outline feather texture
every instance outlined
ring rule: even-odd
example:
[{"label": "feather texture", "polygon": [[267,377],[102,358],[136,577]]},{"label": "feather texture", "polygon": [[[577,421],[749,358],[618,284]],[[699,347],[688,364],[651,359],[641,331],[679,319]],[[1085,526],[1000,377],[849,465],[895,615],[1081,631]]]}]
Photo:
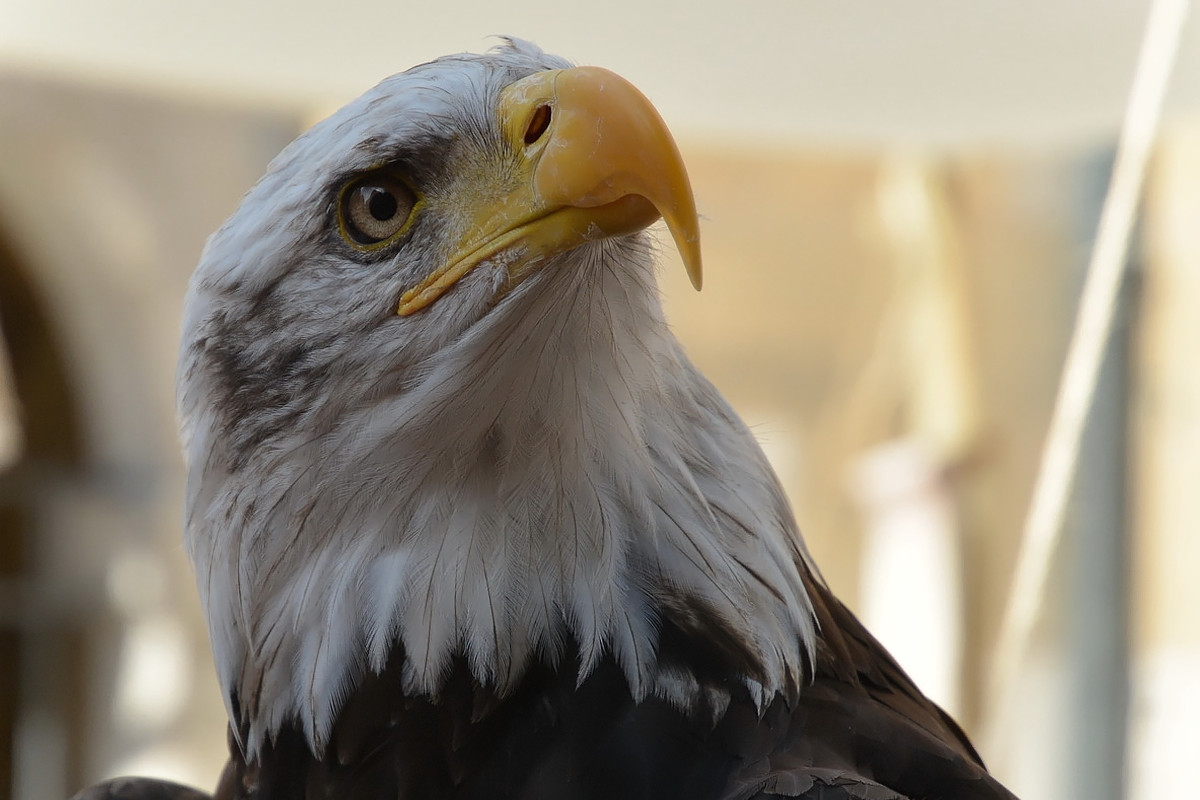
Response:
[{"label": "feather texture", "polygon": [[[393,81],[316,128],[285,153],[209,246],[192,285],[183,352],[181,404],[190,439],[188,541],[208,613],[219,673],[252,754],[288,720],[298,719],[313,747],[323,748],[344,694],[399,643],[408,655],[402,678],[409,693],[435,696],[455,655],[462,654],[474,678],[506,692],[534,659],[554,664],[568,639],[578,645],[580,681],[611,651],[638,699],[656,693],[687,707],[697,701],[700,684],[659,677],[656,654],[662,604],[683,615],[694,600],[708,620],[736,632],[764,701],[799,683],[814,636],[811,610],[794,564],[805,556],[778,486],[752,438],[721,397],[693,368],[666,327],[654,282],[651,249],[644,235],[598,242],[563,255],[491,308],[473,297],[495,291],[487,264],[421,320],[379,317],[396,296],[390,275],[376,271],[327,282],[328,254],[313,251],[302,222],[278,224],[292,206],[261,200],[295,184],[317,142],[357,164],[364,156],[363,129],[397,115],[392,97],[407,95]],[[517,53],[507,51],[491,60],[442,62],[402,77],[422,89],[432,72],[501,74]],[[409,116],[464,120],[483,115],[487,90],[445,95],[448,108],[404,109]],[[278,276],[268,285],[245,275],[246,252],[261,252],[257,271]],[[381,284],[364,325],[360,281]],[[467,326],[454,312],[461,307],[487,310]]]},{"label": "feather texture", "polygon": [[[655,282],[653,240],[645,232],[592,241],[549,257],[517,284],[509,276],[516,253],[505,250],[475,266],[433,305],[409,317],[394,313],[399,295],[441,266],[469,229],[457,207],[486,181],[507,186],[517,157],[498,129],[496,99],[513,81],[566,63],[513,40],[486,56],[451,56],[389,79],[292,143],[207,246],[188,293],[179,376],[180,406],[189,470],[186,533],[230,715],[233,757],[218,797],[600,797],[1004,797],[956,726],[923,696],[821,583],[772,470],[747,428],[689,361],[665,322]],[[334,223],[339,186],[382,163],[401,171],[419,197],[419,215],[396,244],[369,252],[346,247]]]}]

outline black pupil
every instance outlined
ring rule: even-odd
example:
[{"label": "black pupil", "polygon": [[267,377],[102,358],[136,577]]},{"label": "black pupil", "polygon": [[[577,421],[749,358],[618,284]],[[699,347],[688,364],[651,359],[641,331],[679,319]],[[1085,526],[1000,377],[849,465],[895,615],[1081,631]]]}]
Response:
[{"label": "black pupil", "polygon": [[368,191],[367,207],[373,218],[379,221],[387,221],[394,217],[398,209],[398,202],[394,194],[380,187],[370,187]]}]

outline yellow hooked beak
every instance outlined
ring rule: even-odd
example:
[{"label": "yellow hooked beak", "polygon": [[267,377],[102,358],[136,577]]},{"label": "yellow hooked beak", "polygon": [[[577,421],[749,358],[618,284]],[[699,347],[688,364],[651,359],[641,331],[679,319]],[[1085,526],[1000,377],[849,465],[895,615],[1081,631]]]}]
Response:
[{"label": "yellow hooked beak", "polygon": [[511,279],[519,280],[544,259],[594,240],[631,233],[665,219],[695,289],[702,287],[698,220],[690,185],[679,151],[660,116],[647,99],[628,81],[603,68],[582,67],[537,73],[508,86],[501,94],[499,107],[502,129],[517,158],[515,181],[499,191],[480,192],[463,211],[461,246],[436,270],[402,296],[397,313],[408,316],[434,302],[477,264],[507,250],[514,255],[507,263]]}]

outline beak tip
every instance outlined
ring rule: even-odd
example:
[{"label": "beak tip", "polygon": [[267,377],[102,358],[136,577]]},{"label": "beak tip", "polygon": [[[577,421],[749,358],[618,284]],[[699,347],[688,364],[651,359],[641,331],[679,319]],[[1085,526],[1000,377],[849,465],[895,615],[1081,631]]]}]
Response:
[{"label": "beak tip", "polygon": [[[688,235],[677,235],[673,237],[691,284],[696,291],[701,291],[703,284],[703,276],[702,259],[698,231]],[[673,235],[680,232],[672,230]]]}]

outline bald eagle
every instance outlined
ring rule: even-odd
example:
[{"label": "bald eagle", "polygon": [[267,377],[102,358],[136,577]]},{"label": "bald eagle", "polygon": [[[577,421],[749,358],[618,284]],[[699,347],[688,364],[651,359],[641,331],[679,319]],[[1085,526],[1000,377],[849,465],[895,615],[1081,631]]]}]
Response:
[{"label": "bald eagle", "polygon": [[[229,717],[230,759],[215,791],[216,798],[691,800],[786,797],[870,800],[1013,797],[988,773],[961,728],[927,698],[825,585],[805,548],[777,479],[745,424],[689,361],[665,321],[655,282],[655,249],[646,228],[662,217],[697,287],[701,276],[697,213],[680,155],[659,114],[633,86],[607,70],[572,65],[514,39],[486,54],[448,56],[387,79],[288,146],[206,247],[187,298],[179,375],[179,399],[189,473],[185,529]],[[191,798],[204,795],[157,780],[125,779],[93,787],[84,797]]]}]

